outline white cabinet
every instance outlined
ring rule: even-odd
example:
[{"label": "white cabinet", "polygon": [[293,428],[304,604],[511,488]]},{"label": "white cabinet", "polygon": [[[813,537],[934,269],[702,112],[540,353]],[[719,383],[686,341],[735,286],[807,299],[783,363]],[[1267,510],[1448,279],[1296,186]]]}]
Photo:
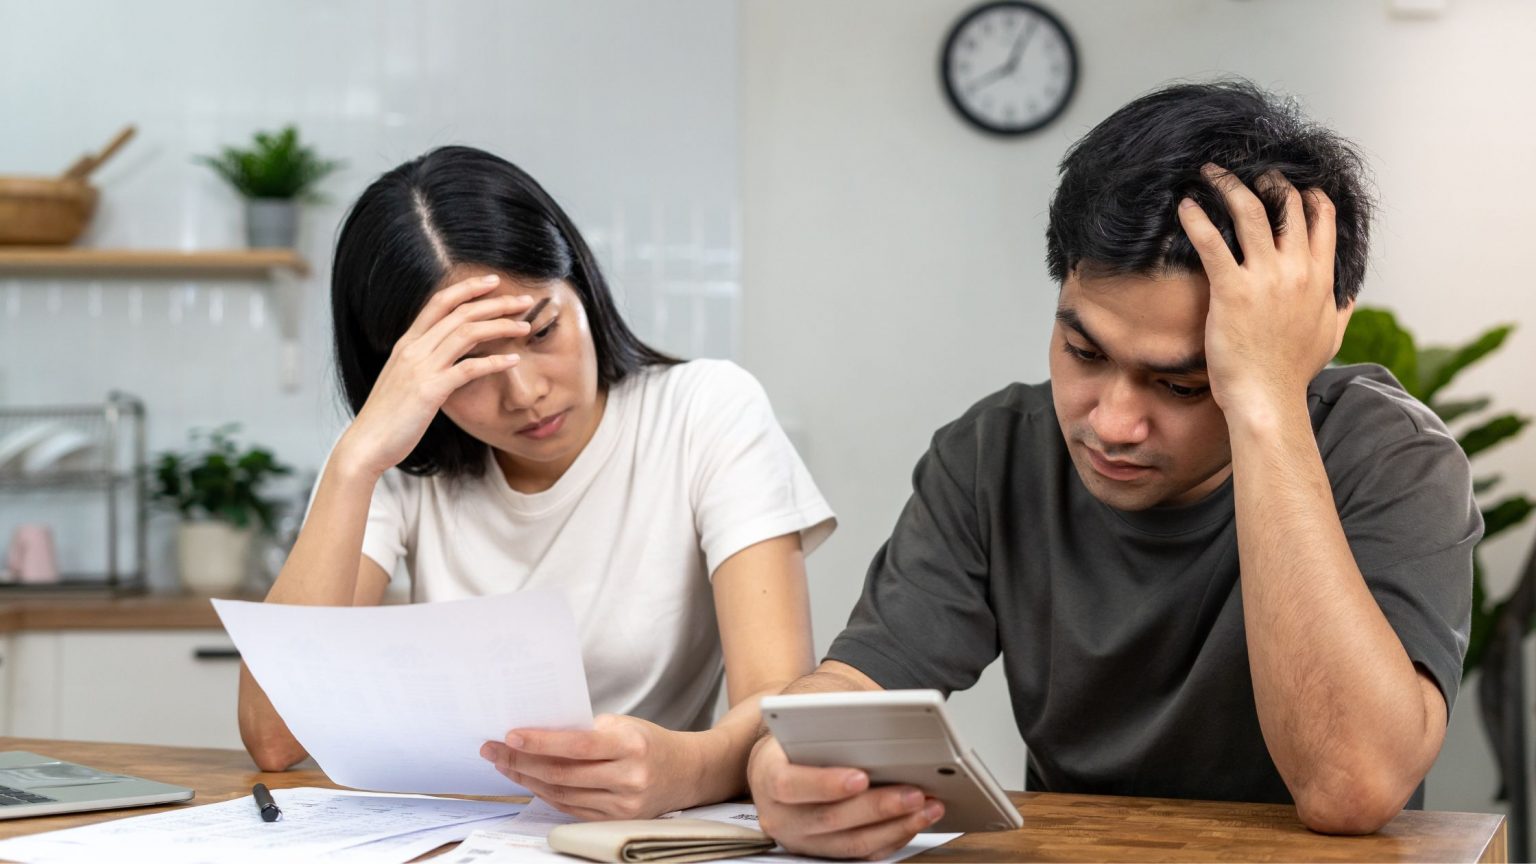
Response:
[{"label": "white cabinet", "polygon": [[0,735],[11,735],[10,716],[10,700],[12,669],[13,662],[11,647],[13,637],[9,632],[0,633]]},{"label": "white cabinet", "polygon": [[241,748],[236,716],[239,661],[228,637],[221,629],[168,630],[87,630],[25,631],[13,634],[5,666],[10,667],[9,733],[16,736],[188,746]]}]

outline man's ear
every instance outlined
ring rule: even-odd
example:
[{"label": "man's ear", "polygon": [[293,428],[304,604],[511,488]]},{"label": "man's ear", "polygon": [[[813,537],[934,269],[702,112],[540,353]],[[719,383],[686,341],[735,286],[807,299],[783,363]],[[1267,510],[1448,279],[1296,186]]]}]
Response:
[{"label": "man's ear", "polygon": [[1337,355],[1342,345],[1342,341],[1355,308],[1355,300],[1350,299],[1344,307],[1338,310],[1338,316],[1336,324],[1336,335],[1331,356]]}]

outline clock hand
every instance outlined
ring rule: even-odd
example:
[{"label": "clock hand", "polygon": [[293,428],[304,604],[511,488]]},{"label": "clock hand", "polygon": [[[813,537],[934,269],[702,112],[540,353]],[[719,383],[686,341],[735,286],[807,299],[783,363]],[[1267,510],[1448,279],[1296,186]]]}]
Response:
[{"label": "clock hand", "polygon": [[1015,40],[1007,59],[1002,65],[979,76],[966,86],[967,95],[973,95],[985,86],[1010,75],[1016,70],[1022,58],[1025,49],[1039,23],[1038,18],[1030,21]]},{"label": "clock hand", "polygon": [[1022,58],[1026,46],[1039,23],[1038,19],[1032,19],[1016,40],[1011,50],[1006,66],[1010,73],[1017,67]]},{"label": "clock hand", "polygon": [[968,95],[973,95],[986,86],[1009,75],[1014,70],[1006,63],[979,76],[968,84],[965,89]]}]

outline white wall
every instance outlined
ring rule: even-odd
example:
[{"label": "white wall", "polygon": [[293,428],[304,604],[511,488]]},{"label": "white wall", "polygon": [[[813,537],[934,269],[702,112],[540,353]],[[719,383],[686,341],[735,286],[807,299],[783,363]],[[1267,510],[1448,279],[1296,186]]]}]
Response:
[{"label": "white wall", "polygon": [[[83,243],[102,247],[213,249],[244,245],[237,196],[193,158],[293,121],[322,155],[347,160],[346,169],[322,185],[328,201],[309,210],[301,244],[315,268],[303,285],[303,385],[292,393],[280,387],[278,323],[265,295],[241,283],[54,280],[0,277],[0,406],[94,402],[116,387],[146,399],[152,450],[185,446],[187,429],[240,421],[248,439],[272,446],[283,461],[315,469],[344,421],[334,395],[329,346],[329,256],[342,212],[373,177],[433,147],[457,142],[483,147],[517,162],[543,183],[587,234],[642,336],[686,355],[733,356],[739,303],[736,5],[708,0],[386,0],[235,0],[213,4],[195,0],[0,2],[0,173],[55,173],[132,121],[140,134],[96,176],[103,203]],[[99,534],[80,531],[87,503],[0,496],[0,544],[17,520],[54,521],[66,569],[100,569]],[[167,547],[154,541],[157,582],[169,577]]]},{"label": "white wall", "polygon": [[[1444,16],[1420,22],[1390,18],[1384,0],[1138,0],[1052,0],[1079,42],[1084,78],[1073,106],[1048,130],[1008,143],[974,134],[948,111],[935,76],[941,37],[968,4],[959,0],[567,0],[113,2],[0,0],[0,157],[0,172],[55,172],[131,119],[141,136],[97,178],[105,196],[90,243],[211,249],[240,242],[237,200],[190,157],[290,120],[349,168],[325,185],[331,203],[313,210],[303,242],[318,271],[307,283],[303,335],[308,379],[297,393],[279,389],[276,322],[249,287],[0,280],[0,404],[91,400],[118,386],[149,400],[153,448],[179,446],[188,427],[235,420],[290,461],[313,466],[339,426],[326,359],[326,259],[341,208],[377,173],[438,143],[478,143],[521,162],[571,210],[616,275],[641,332],[687,354],[739,354],[765,383],[841,517],[842,530],[811,559],[818,648],[829,644],[856,598],[865,568],[905,500],[909,470],[934,429],[1009,380],[1041,380],[1054,291],[1043,266],[1045,206],[1064,147],[1122,103],[1170,78],[1232,71],[1300,95],[1312,113],[1363,144],[1376,167],[1383,207],[1365,300],[1389,305],[1429,340],[1462,340],[1494,320],[1534,322],[1521,251],[1532,223],[1524,193],[1536,178],[1527,154],[1536,123],[1527,103],[1536,69],[1523,41],[1536,27],[1536,5],[1516,0],[1449,0]],[[966,729],[1007,786],[1022,783],[1022,749],[995,669],[976,691],[956,697]],[[1470,691],[1430,795],[1433,806],[1479,809],[1489,781],[1485,750],[1469,723]],[[1536,414],[1536,333],[1527,329],[1460,389],[1496,393],[1499,404]],[[1479,462],[1506,474],[1509,487],[1536,490],[1536,450],[1528,440]],[[1512,573],[1536,525],[1490,547],[1490,570]],[[733,326],[738,249],[746,292],[738,340]],[[724,286],[723,306],[693,299]]]},{"label": "white wall", "polygon": [[[946,30],[970,4],[961,0],[840,0],[747,0],[742,7],[744,361],[762,378],[779,411],[799,425],[813,473],[839,513],[842,529],[810,561],[818,649],[825,648],[847,617],[872,554],[887,534],[909,490],[909,473],[933,430],[1009,380],[1041,381],[1055,290],[1043,264],[1047,201],[1066,145],[1122,104],[1170,79],[1232,72],[1299,96],[1310,114],[1360,143],[1375,168],[1382,206],[1363,302],[1392,306],[1409,326],[1430,342],[1466,340],[1490,323],[1512,320],[1526,324],[1507,349],[1459,386],[1460,393],[1490,392],[1501,406],[1536,415],[1536,314],[1524,251],[1535,223],[1527,198],[1536,180],[1530,149],[1536,126],[1526,95],[1536,83],[1536,61],[1525,42],[1536,29],[1536,4],[1507,0],[1451,0],[1444,15],[1427,21],[1392,18],[1385,2],[1182,0],[1128,3],[1087,0],[1051,0],[1078,42],[1083,77],[1075,101],[1055,124],[1032,138],[1002,142],[975,134],[950,112],[937,80],[937,55]],[[1459,704],[1453,739],[1429,786],[1431,807],[1487,810],[1491,765],[1470,716],[1475,698],[1469,689]],[[976,690],[955,697],[966,732],[1006,784],[1021,783],[1024,756],[996,666]],[[1480,470],[1504,471],[1509,488],[1536,491],[1536,432],[1479,462]],[[1532,542],[1533,525],[1488,548],[1488,568],[1508,580]]]}]

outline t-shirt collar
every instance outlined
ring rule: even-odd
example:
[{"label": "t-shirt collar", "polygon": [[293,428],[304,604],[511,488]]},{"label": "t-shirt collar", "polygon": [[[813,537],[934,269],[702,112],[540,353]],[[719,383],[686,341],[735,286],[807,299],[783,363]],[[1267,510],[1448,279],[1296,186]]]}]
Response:
[{"label": "t-shirt collar", "polygon": [[[1130,511],[1117,509],[1094,499],[1099,506],[1128,527],[1145,534],[1168,537],[1194,532],[1231,518],[1234,514],[1233,480],[1230,474],[1224,482],[1204,498],[1187,504],[1152,507],[1144,510]],[[1091,496],[1074,470],[1074,481],[1083,494]]]}]

